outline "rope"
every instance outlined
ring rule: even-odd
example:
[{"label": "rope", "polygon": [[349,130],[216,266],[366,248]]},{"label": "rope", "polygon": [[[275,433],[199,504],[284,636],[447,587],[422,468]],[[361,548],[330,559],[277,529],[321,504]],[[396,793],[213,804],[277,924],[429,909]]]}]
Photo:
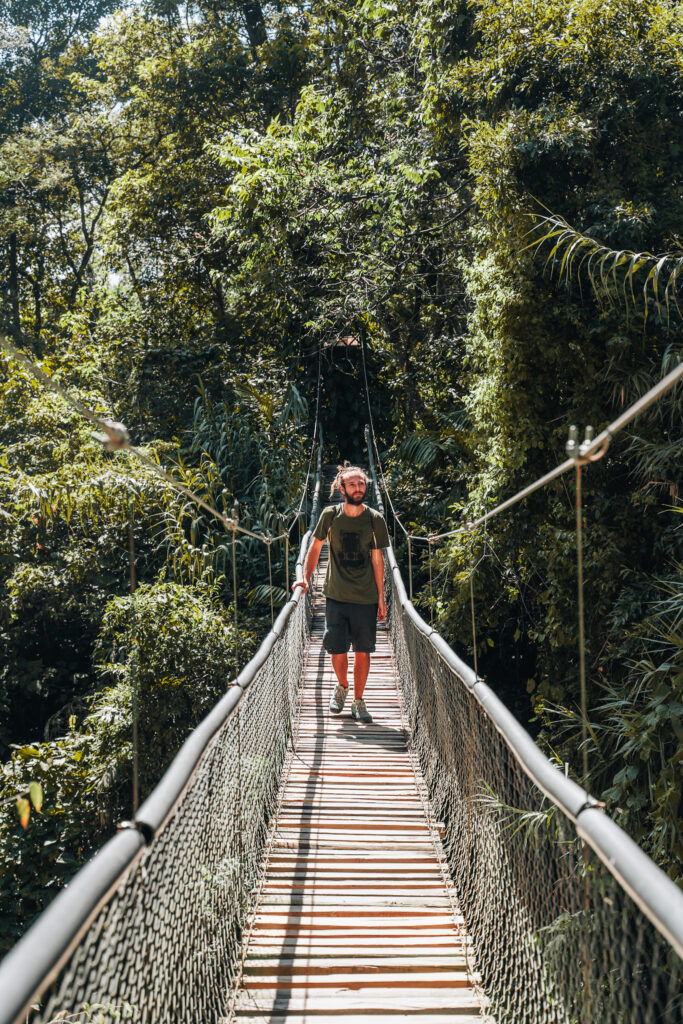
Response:
[{"label": "rope", "polygon": [[273,593],[272,572],[271,549],[270,542],[267,546],[268,566],[269,582],[270,610],[271,610],[271,624],[274,624],[274,614]]},{"label": "rope", "polygon": [[285,532],[288,541],[291,535],[291,531],[296,523],[300,519],[305,501],[308,488],[308,484],[311,474],[313,458],[316,448],[316,444],[318,436],[320,404],[321,377],[322,355],[322,346],[319,346],[318,351],[317,383],[316,388],[316,406],[313,436],[307,472],[304,484],[303,493],[291,524]]},{"label": "rope", "polygon": [[[683,378],[683,363],[681,363],[593,439],[587,432],[587,439],[580,446],[576,440],[575,452],[569,458],[549,472],[524,488],[511,497],[477,519],[467,524],[448,531],[424,535],[408,533],[398,518],[399,524],[408,538],[431,545],[438,541],[471,532],[483,525],[495,516],[513,506],[562,475],[575,466],[578,458],[582,464],[594,463],[604,456],[614,436],[645,410],[659,400]],[[391,502],[381,468],[373,426],[370,421],[370,429],[376,456],[380,467],[380,473],[389,502],[395,515],[395,511]]]},{"label": "rope", "polygon": [[[122,423],[99,416],[75,398],[51,377],[33,363],[9,341],[0,334],[0,345],[12,358],[21,363],[34,378],[58,394],[78,412],[104,432],[104,436],[94,435],[108,450],[128,450],[145,467],[166,481],[170,486],[187,497],[221,522],[227,530],[240,533],[266,544],[285,538],[284,532],[274,536],[253,531],[221,513],[189,488],[174,478],[160,465],[131,443],[127,428]],[[298,512],[289,530],[300,517]]]},{"label": "rope", "polygon": [[475,676],[479,678],[478,667],[478,660],[476,634],[475,612],[474,603],[473,580],[475,569],[477,567],[473,567],[470,576],[470,590],[471,612],[472,633],[473,643],[473,656]]},{"label": "rope", "polygon": [[235,636],[235,678],[239,673],[239,663],[238,644],[237,640],[239,635],[238,628],[237,605],[237,575],[236,552],[236,532],[233,528],[231,545],[232,551],[233,598]]},{"label": "rope", "polygon": [[434,609],[433,594],[432,561],[432,545],[430,541],[428,548],[429,578],[430,616],[430,625],[433,626],[433,613]]},{"label": "rope", "polygon": [[[588,440],[577,450],[577,455],[584,464],[597,461],[604,456],[611,441],[618,432],[675,386],[683,377],[683,363],[681,363],[598,435],[594,440]],[[569,458],[557,467],[522,490],[512,497],[465,527],[430,536],[432,540],[438,540],[476,529],[501,512],[517,503],[574,467],[576,463],[576,456]]]},{"label": "rope", "polygon": [[133,493],[129,491],[128,500],[129,569],[130,578],[131,616],[130,659],[132,696],[132,821],[136,819],[139,803],[139,688],[136,624],[135,592],[136,586],[133,504]]},{"label": "rope", "polygon": [[587,717],[587,702],[585,656],[584,596],[583,558],[582,491],[582,463],[576,463],[576,538],[577,560],[577,598],[579,655],[582,745],[583,753],[583,783],[584,789],[588,789]]},{"label": "rope", "polygon": [[289,595],[289,536],[290,535],[286,534],[284,539],[285,545],[285,593]]},{"label": "rope", "polygon": [[365,330],[361,334],[361,348],[364,383],[368,413],[370,431],[375,455],[379,471],[381,484],[384,489],[388,504],[391,509],[394,522],[394,529],[397,522],[407,539],[410,535],[403,525],[397,512],[394,506],[387,486],[376,437],[374,429],[374,424],[371,410],[365,351]]}]

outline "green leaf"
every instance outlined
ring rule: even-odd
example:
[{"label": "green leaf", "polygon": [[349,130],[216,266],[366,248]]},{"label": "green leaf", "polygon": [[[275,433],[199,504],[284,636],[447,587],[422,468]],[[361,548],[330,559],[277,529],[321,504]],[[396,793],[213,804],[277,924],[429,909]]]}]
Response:
[{"label": "green leaf", "polygon": [[37,812],[41,812],[43,801],[43,793],[42,786],[37,782],[32,782],[29,787],[29,794],[31,803]]},{"label": "green leaf", "polygon": [[40,751],[34,747],[26,745],[17,750],[17,755],[23,758],[34,757],[40,757]]}]

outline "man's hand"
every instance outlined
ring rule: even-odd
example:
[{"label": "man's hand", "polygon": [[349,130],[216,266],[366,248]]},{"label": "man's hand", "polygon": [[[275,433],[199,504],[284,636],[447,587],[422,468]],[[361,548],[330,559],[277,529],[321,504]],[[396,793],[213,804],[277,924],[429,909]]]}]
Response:
[{"label": "man's hand", "polygon": [[378,604],[377,620],[381,622],[385,621],[387,613],[386,603],[384,597],[381,595]]},{"label": "man's hand", "polygon": [[309,589],[311,579],[313,578],[315,572],[323,542],[315,538],[312,541],[306,557],[305,563],[302,571],[303,579],[293,582],[291,588],[293,592],[299,587],[305,592]]}]

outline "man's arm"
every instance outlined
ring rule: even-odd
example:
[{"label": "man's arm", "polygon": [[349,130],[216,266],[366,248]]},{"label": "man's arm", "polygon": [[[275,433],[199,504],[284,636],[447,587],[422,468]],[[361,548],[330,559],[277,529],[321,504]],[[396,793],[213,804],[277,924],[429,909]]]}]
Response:
[{"label": "man's arm", "polygon": [[383,554],[381,549],[372,549],[371,554],[372,568],[379,596],[378,605],[378,613],[377,617],[379,621],[385,621],[387,612],[384,593],[384,561]]},{"label": "man's arm", "polygon": [[305,560],[302,580],[293,582],[291,590],[295,590],[298,586],[302,588],[305,593],[309,589],[310,582],[317,565],[323,541],[313,538]]}]

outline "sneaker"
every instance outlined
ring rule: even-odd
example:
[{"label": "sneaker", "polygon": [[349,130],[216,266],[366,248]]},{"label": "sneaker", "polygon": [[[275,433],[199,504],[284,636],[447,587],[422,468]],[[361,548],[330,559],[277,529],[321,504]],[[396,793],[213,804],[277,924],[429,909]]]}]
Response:
[{"label": "sneaker", "polygon": [[351,716],[357,721],[365,723],[370,723],[373,721],[372,717],[368,711],[363,699],[354,699],[351,709]]},{"label": "sneaker", "polygon": [[339,714],[342,712],[346,699],[348,691],[348,687],[344,687],[340,684],[337,684],[330,699],[329,709],[332,714]]}]

